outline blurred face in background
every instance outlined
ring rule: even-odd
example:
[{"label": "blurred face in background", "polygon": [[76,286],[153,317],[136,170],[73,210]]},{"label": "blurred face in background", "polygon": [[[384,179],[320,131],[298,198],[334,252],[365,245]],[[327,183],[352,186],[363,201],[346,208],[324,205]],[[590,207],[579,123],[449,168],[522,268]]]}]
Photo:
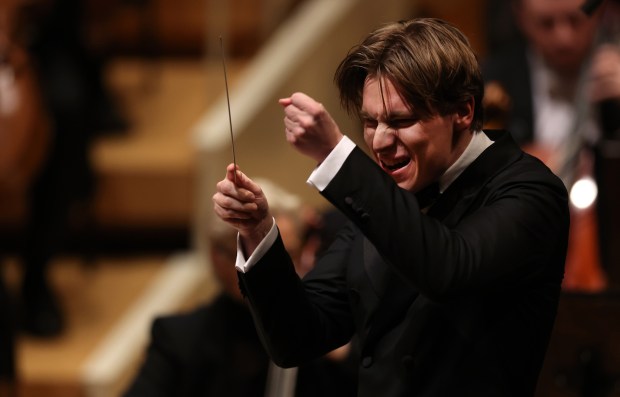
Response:
[{"label": "blurred face in background", "polygon": [[242,301],[243,299],[241,292],[238,286],[238,279],[235,265],[237,249],[236,242],[236,232],[232,230],[227,234],[223,234],[215,238],[210,241],[210,252],[212,267],[216,278],[219,282],[224,292],[238,301]]},{"label": "blurred face in background", "polygon": [[550,68],[560,75],[567,77],[573,76],[579,72],[581,65],[588,55],[594,38],[599,12],[590,17],[583,13],[580,8],[584,0],[515,0],[515,14],[519,25],[523,33],[533,47],[542,57]]}]

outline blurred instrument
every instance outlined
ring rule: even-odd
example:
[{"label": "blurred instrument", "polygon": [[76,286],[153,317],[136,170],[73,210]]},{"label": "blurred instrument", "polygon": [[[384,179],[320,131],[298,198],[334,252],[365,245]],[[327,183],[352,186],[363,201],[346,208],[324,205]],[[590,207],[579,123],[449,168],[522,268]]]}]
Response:
[{"label": "blurred instrument", "polygon": [[43,161],[48,145],[48,121],[44,110],[37,80],[28,55],[26,51],[15,38],[15,33],[17,29],[19,6],[18,1],[0,0],[0,191],[9,190],[23,190],[27,188]]}]

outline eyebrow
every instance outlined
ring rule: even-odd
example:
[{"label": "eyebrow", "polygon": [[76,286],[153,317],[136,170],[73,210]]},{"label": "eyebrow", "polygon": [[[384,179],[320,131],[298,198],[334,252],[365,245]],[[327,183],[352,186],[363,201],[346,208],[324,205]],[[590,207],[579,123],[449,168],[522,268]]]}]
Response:
[{"label": "eyebrow", "polygon": [[[401,112],[397,111],[392,111],[387,115],[386,120],[391,120],[403,118],[409,118],[416,117],[414,113],[410,111],[405,111]],[[375,118],[366,112],[362,110],[359,113],[360,118],[365,119],[370,119],[374,120]]]},{"label": "eyebrow", "polygon": [[362,110],[360,110],[359,115],[360,118],[365,119],[372,119],[372,117],[366,112]]}]

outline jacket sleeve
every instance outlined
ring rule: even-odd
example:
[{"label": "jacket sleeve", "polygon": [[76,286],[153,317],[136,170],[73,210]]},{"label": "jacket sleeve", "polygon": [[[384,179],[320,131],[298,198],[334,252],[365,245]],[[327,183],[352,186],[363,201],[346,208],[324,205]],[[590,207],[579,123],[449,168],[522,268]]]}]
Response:
[{"label": "jacket sleeve", "polygon": [[326,253],[318,261],[314,269],[301,281],[295,272],[293,264],[285,249],[280,236],[259,262],[248,273],[238,273],[242,286],[242,290],[249,301],[252,314],[263,344],[276,364],[282,367],[291,367],[321,356],[337,347],[346,344],[352,336],[354,327],[348,299],[346,284],[346,262],[351,246],[353,231],[351,227],[340,234]]},{"label": "jacket sleeve", "polygon": [[357,148],[347,160],[336,176],[322,194],[356,224],[398,274],[423,294],[434,300],[441,300],[467,293],[483,292],[489,289],[507,288],[535,277],[552,266],[557,269],[556,277],[562,277],[568,227],[568,212],[566,190],[559,180],[538,161],[531,158],[507,168],[484,187],[485,192],[475,211],[469,211],[456,225],[448,226],[422,213],[414,195],[402,189],[367,156]]}]

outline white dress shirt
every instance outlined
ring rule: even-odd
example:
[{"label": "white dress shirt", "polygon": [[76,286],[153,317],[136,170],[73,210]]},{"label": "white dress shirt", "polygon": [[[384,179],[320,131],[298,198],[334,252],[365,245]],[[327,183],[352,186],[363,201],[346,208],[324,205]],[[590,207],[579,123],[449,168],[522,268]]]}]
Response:
[{"label": "white dress shirt", "polygon": [[[575,128],[581,128],[577,132],[587,142],[592,143],[596,142],[600,134],[597,125],[590,115],[584,120],[580,120],[576,103],[579,95],[584,95],[584,92],[579,91],[578,81],[570,82],[561,81],[557,76],[545,63],[541,56],[532,50],[527,52],[527,58],[531,73],[531,85],[534,114],[534,142],[545,147],[552,152],[562,150],[575,132]],[[579,121],[583,125],[576,125]],[[566,92],[562,96],[562,90]]]}]

